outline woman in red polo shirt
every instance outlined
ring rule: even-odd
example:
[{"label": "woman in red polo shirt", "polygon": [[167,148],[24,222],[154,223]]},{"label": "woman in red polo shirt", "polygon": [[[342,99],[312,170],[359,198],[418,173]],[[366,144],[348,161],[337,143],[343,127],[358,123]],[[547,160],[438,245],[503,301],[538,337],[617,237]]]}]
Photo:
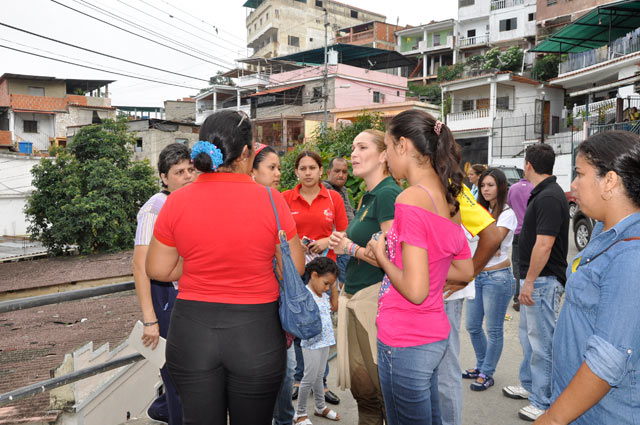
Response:
[{"label": "woman in red polo shirt", "polygon": [[[323,171],[322,160],[317,153],[305,150],[298,155],[295,162],[295,172],[300,182],[295,188],[284,192],[283,195],[290,209],[296,223],[298,235],[304,244],[305,249],[311,253],[321,255],[328,249],[329,238],[333,231],[344,231],[348,225],[344,203],[339,193],[325,188],[320,182]],[[336,255],[333,250],[328,250],[326,256],[336,261]],[[307,243],[307,239],[312,241]]]},{"label": "woman in red polo shirt", "polygon": [[286,344],[278,313],[279,286],[273,271],[273,257],[281,263],[275,216],[267,190],[271,190],[281,225],[291,243],[292,256],[300,272],[304,271],[303,253],[297,236],[295,223],[283,198],[277,191],[255,183],[250,176],[255,153],[252,144],[252,126],[249,118],[234,111],[221,111],[208,117],[201,127],[200,140],[192,149],[193,165],[202,172],[192,184],[172,193],[159,214],[147,255],[146,271],[151,278],[166,281],[179,280],[179,293],[174,308],[167,340],[166,356],[167,366],[182,401],[184,424],[227,424],[227,414],[233,424],[271,424],[273,409],[285,368]]}]

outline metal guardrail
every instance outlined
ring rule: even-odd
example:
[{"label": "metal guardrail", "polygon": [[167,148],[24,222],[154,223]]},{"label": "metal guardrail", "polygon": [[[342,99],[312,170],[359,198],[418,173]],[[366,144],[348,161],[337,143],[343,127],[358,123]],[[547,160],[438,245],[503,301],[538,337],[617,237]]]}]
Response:
[{"label": "metal guardrail", "polygon": [[0,313],[3,313],[46,305],[103,295],[131,290],[135,288],[133,281],[113,284],[51,294],[9,300],[0,302]]},{"label": "metal guardrail", "polygon": [[76,371],[68,374],[32,384],[0,395],[0,407],[20,400],[28,397],[36,395],[104,372],[122,367],[145,359],[141,354],[130,354],[130,355],[101,364]]}]

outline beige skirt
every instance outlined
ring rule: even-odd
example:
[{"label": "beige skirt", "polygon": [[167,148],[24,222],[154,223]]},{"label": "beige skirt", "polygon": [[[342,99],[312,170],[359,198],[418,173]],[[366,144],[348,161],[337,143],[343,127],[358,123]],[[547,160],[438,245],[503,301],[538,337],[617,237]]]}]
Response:
[{"label": "beige skirt", "polygon": [[[350,379],[348,343],[348,330],[349,310],[351,310],[356,318],[367,331],[372,354],[377,352],[377,332],[376,319],[378,303],[378,296],[381,285],[381,281],[359,291],[354,295],[347,294],[343,288],[339,296],[337,334],[338,385],[343,392],[346,388],[350,388]],[[377,355],[372,357],[377,365]]]}]

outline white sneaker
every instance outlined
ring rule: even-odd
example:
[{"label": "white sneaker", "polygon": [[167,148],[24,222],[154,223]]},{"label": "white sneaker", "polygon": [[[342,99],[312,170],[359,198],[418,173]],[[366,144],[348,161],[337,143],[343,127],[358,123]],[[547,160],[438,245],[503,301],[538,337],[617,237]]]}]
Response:
[{"label": "white sneaker", "polygon": [[530,405],[524,407],[519,410],[519,417],[524,420],[532,422],[536,420],[545,413],[545,410],[540,409],[530,404]]},{"label": "white sneaker", "polygon": [[524,387],[520,386],[507,386],[502,388],[503,395],[509,398],[516,399],[529,399],[529,393]]}]

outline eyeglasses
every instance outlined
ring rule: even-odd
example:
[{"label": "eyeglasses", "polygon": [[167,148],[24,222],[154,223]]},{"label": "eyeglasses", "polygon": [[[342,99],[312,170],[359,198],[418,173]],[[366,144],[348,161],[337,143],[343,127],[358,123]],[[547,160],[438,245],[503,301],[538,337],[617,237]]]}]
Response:
[{"label": "eyeglasses", "polygon": [[236,128],[239,128],[245,119],[250,120],[249,116],[245,112],[241,110],[237,110],[236,112],[241,116],[241,119],[238,124]]}]

